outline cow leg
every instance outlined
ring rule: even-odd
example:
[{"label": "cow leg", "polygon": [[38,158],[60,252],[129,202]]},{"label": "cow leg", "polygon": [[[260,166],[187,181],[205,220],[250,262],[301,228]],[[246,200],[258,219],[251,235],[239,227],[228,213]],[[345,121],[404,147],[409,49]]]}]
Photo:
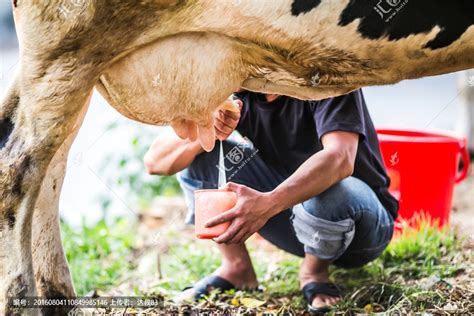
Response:
[{"label": "cow leg", "polygon": [[[35,273],[36,287],[38,296],[50,298],[66,298],[75,296],[74,288],[67,261],[62,247],[58,208],[60,195],[66,169],[68,154],[71,146],[78,132],[87,111],[87,104],[83,109],[76,124],[64,143],[62,144],[54,156],[48,168],[46,176],[43,182],[37,199],[33,217],[32,236],[33,265]],[[47,309],[43,314],[47,312],[55,314],[63,314],[67,313],[68,309],[57,310]]]},{"label": "cow leg", "polygon": [[58,68],[46,78],[32,75],[32,71],[20,71],[15,79],[14,87],[0,105],[0,256],[0,308],[5,308],[0,314],[34,313],[34,310],[17,309],[6,305],[9,298],[19,298],[37,295],[33,270],[31,245],[32,221],[37,198],[48,167],[55,154],[72,130],[92,89],[94,76],[84,77],[85,73],[77,73],[78,81],[71,81],[69,76],[64,78],[62,69]]}]

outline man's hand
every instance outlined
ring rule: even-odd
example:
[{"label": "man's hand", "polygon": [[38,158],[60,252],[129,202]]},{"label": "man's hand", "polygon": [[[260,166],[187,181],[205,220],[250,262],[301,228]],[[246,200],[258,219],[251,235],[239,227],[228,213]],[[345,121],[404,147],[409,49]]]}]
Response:
[{"label": "man's hand", "polygon": [[206,222],[206,227],[211,227],[222,223],[231,221],[229,228],[220,236],[214,240],[215,242],[228,244],[245,242],[250,236],[262,228],[271,217],[279,212],[274,209],[270,193],[264,193],[257,191],[245,186],[233,183],[229,183],[222,189],[237,193],[237,203],[234,208],[211,219]]},{"label": "man's hand", "polygon": [[236,128],[239,122],[240,118],[240,111],[242,108],[242,101],[237,100],[233,102],[238,105],[238,111],[233,111],[225,109],[220,109],[215,113],[214,118],[214,125],[216,133],[216,138],[222,141],[226,140],[232,133]]}]

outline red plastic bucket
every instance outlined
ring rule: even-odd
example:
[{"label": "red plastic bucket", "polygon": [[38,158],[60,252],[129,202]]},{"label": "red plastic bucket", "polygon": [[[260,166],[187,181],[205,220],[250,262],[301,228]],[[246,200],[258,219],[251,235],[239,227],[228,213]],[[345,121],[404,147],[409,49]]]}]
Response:
[{"label": "red plastic bucket", "polygon": [[[416,215],[423,214],[427,215],[441,227],[449,223],[450,212],[452,207],[452,201],[454,186],[464,180],[468,176],[469,162],[469,155],[466,147],[467,143],[466,139],[446,133],[403,130],[379,129],[377,131],[384,162],[391,180],[390,193],[399,200],[400,206],[398,224],[399,229],[401,220],[409,221]],[[464,162],[460,171],[460,162]]]}]

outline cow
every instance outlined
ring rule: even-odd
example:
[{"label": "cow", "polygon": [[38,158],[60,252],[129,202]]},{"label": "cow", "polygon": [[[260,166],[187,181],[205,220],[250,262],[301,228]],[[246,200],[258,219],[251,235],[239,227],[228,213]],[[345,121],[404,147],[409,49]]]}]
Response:
[{"label": "cow", "polygon": [[443,1],[413,0],[78,0],[12,0],[12,6],[20,47],[19,66],[0,107],[0,313],[16,313],[15,307],[6,304],[7,299],[41,295],[47,297],[73,297],[75,293],[61,243],[57,207],[69,148],[83,120],[94,86],[118,112],[134,120],[155,125],[172,125],[180,137],[198,138],[206,151],[214,147],[212,113],[220,106],[229,106],[228,96],[241,87],[249,90],[316,100],[347,93],[364,86],[391,84],[404,80],[447,73],[474,67],[474,2],[470,0]]}]

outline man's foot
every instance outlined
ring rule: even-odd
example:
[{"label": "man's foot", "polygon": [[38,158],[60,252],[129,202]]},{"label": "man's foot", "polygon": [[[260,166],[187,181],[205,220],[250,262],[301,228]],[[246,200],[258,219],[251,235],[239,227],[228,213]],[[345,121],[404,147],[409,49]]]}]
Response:
[{"label": "man's foot", "polygon": [[[237,259],[232,262],[225,262],[212,274],[230,283],[235,288],[241,290],[252,290],[258,288],[258,283],[256,275],[252,265],[248,262],[243,262]],[[179,295],[174,299],[178,303],[189,301],[194,301],[196,298],[196,289],[193,287],[185,290]],[[208,290],[212,290],[212,288]]]},{"label": "man's foot", "polygon": [[237,259],[230,263],[229,262],[225,262],[216,270],[214,274],[223,278],[227,280],[231,283],[238,289],[254,289],[258,287],[258,283],[256,275],[253,267],[250,262],[243,262]]},{"label": "man's foot", "polygon": [[[329,279],[329,275],[328,268],[331,262],[327,260],[322,260],[314,256],[307,254],[300,268],[299,277],[301,290],[307,285],[314,282],[321,285],[330,283]],[[329,308],[336,304],[340,301],[341,297],[337,295],[333,295],[318,293],[313,298],[312,302],[308,302],[312,307],[318,309],[322,309]]]}]

